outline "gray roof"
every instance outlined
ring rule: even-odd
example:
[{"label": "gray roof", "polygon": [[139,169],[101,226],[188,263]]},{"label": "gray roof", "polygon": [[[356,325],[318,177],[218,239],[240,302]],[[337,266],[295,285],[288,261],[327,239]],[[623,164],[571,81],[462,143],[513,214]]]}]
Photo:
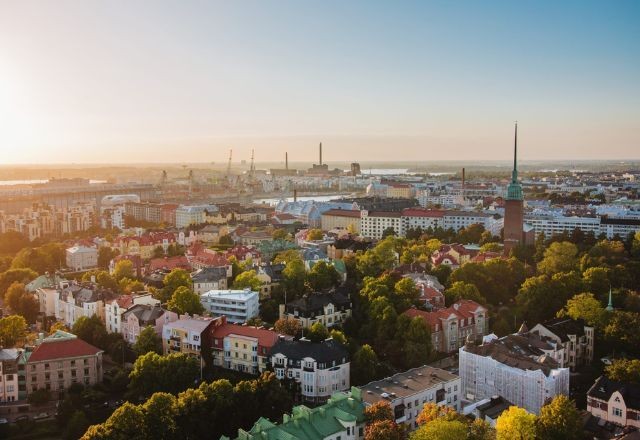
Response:
[{"label": "gray roof", "polygon": [[136,316],[138,320],[141,324],[147,324],[156,323],[154,322],[166,312],[160,305],[156,305],[136,304],[130,308],[122,314],[122,319],[125,320],[132,314]]},{"label": "gray roof", "polygon": [[226,279],[227,275],[227,271],[225,267],[208,267],[200,269],[192,274],[191,273],[192,282],[197,283],[201,283],[214,282],[218,281],[222,279]]},{"label": "gray roof", "polygon": [[619,391],[622,395],[628,409],[640,410],[640,385],[638,384],[628,383],[611,380],[604,376],[600,376],[589,390],[586,396],[602,400],[608,401],[614,392]]},{"label": "gray roof", "polygon": [[332,339],[319,342],[312,342],[308,340],[298,340],[294,341],[288,340],[280,340],[274,345],[270,351],[271,356],[279,353],[285,355],[288,359],[301,360],[305,358],[311,358],[320,363],[326,363],[334,361],[339,364],[348,362],[349,354],[347,350],[343,345]]},{"label": "gray roof", "polygon": [[560,338],[563,343],[569,341],[569,335],[576,335],[578,338],[584,335],[584,331],[585,323],[581,320],[574,320],[570,318],[557,318],[540,324]]}]

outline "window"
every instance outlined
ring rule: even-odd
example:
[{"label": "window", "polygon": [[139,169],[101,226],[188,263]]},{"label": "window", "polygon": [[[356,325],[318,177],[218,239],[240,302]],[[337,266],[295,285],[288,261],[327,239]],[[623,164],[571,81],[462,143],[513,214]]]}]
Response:
[{"label": "window", "polygon": [[622,417],[622,409],[614,407],[613,410],[613,415],[617,417]]}]

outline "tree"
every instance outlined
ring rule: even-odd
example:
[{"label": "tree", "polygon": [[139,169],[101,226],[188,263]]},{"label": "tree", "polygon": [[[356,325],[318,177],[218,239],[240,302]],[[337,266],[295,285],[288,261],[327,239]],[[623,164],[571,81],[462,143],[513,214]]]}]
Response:
[{"label": "tree", "polygon": [[446,406],[441,406],[431,402],[424,405],[420,413],[416,419],[416,422],[420,425],[425,425],[439,419],[448,421],[452,421],[456,420],[461,421],[465,420],[464,416],[456,412],[454,408]]},{"label": "tree", "polygon": [[437,419],[430,423],[422,426],[409,436],[411,440],[465,440],[469,438],[468,435],[469,428],[466,424],[458,420],[454,420],[450,421],[442,419]]},{"label": "tree", "polygon": [[387,237],[392,237],[397,235],[397,233],[393,227],[388,227],[384,229],[382,233],[382,237],[383,239]]},{"label": "tree", "polygon": [[10,269],[0,274],[0,295],[4,298],[9,287],[15,282],[21,283],[25,284],[38,277],[38,275],[34,270],[28,269],[20,268],[22,269]]},{"label": "tree", "polygon": [[307,240],[312,241],[318,240],[322,240],[324,236],[324,235],[321,229],[310,229],[307,233]]},{"label": "tree", "polygon": [[14,282],[7,291],[5,297],[5,302],[15,314],[23,316],[28,323],[35,323],[37,315],[39,312],[39,303],[34,297],[34,296],[26,292],[24,284],[16,282]]},{"label": "tree", "polygon": [[90,424],[84,412],[80,410],[76,410],[71,417],[64,430],[63,435],[64,440],[75,440],[81,437],[86,431]]},{"label": "tree", "polygon": [[511,406],[500,415],[496,422],[496,440],[536,440],[536,416],[527,412],[525,409],[515,406]]},{"label": "tree", "polygon": [[90,317],[82,316],[76,320],[72,328],[72,333],[76,335],[79,338],[90,344],[103,349],[106,349],[106,342],[107,332],[105,326],[97,315],[94,315]]},{"label": "tree", "polygon": [[198,295],[187,287],[179,286],[174,292],[167,304],[168,309],[181,315],[186,313],[191,315],[196,314],[202,314],[205,310]]},{"label": "tree", "polygon": [[133,349],[138,356],[141,356],[149,352],[154,352],[158,354],[162,354],[162,340],[157,334],[152,326],[146,326],[140,333],[137,340],[133,346]]},{"label": "tree", "polygon": [[563,308],[569,298],[583,290],[580,276],[575,272],[570,273],[556,273],[551,277],[544,275],[529,278],[523,283],[521,288],[516,297],[516,303],[519,307],[519,313],[526,321],[531,323],[544,321],[553,317],[557,312]]},{"label": "tree", "polygon": [[348,342],[344,332],[343,332],[339,330],[333,329],[329,332],[329,337],[330,337],[334,340],[346,346]]},{"label": "tree", "polygon": [[145,436],[150,439],[165,440],[174,439],[177,431],[177,424],[176,419],[178,415],[177,401],[176,397],[168,393],[156,392],[142,406],[144,416]]},{"label": "tree", "polygon": [[195,358],[182,353],[173,353],[165,356],[161,356],[154,352],[150,352],[137,358],[129,376],[130,380],[129,388],[132,396],[147,396],[159,391],[172,393],[174,394],[184,390],[194,383],[195,379],[199,377],[200,371],[199,361]]},{"label": "tree", "polygon": [[578,440],[583,438],[583,424],[579,413],[575,406],[574,402],[564,395],[560,394],[555,397],[549,404],[543,406],[537,421],[537,438],[541,440]]},{"label": "tree", "polygon": [[294,319],[286,318],[282,318],[275,321],[274,328],[276,332],[292,336],[295,336],[301,332],[302,328],[301,324],[298,320]]},{"label": "tree", "polygon": [[0,319],[0,343],[5,347],[13,347],[19,341],[25,337],[27,328],[27,321],[21,316],[15,315],[11,315]]},{"label": "tree", "polygon": [[611,365],[605,367],[605,371],[608,378],[612,380],[637,384],[640,384],[640,359],[615,359]]},{"label": "tree", "polygon": [[584,271],[583,276],[583,282],[587,291],[599,295],[604,295],[608,291],[610,286],[609,275],[610,269],[603,267],[591,267]]},{"label": "tree", "polygon": [[377,368],[379,362],[376,353],[370,345],[364,344],[356,351],[351,362],[352,378],[354,384],[365,384],[370,382],[376,378]]},{"label": "tree", "polygon": [[15,255],[17,253],[22,249],[30,245],[29,239],[23,234],[19,232],[15,231],[8,231],[0,234],[0,255],[5,254]]},{"label": "tree", "polygon": [[112,259],[119,255],[119,251],[116,249],[112,249],[107,246],[103,246],[98,249],[98,258],[97,263],[98,267],[104,270],[108,269]]},{"label": "tree", "polygon": [[143,292],[146,290],[145,286],[141,281],[135,280],[131,280],[127,278],[122,278],[119,284],[120,290],[127,294],[133,294],[139,292]]},{"label": "tree", "polygon": [[483,244],[480,248],[480,252],[502,252],[503,248],[502,247],[499,243],[495,242],[490,242]]},{"label": "tree", "polygon": [[394,414],[393,410],[388,402],[381,400],[365,408],[364,412],[366,423],[372,423],[377,421],[388,420],[394,420]]},{"label": "tree", "polygon": [[581,293],[568,300],[565,308],[557,314],[561,316],[567,315],[575,320],[582,319],[589,325],[601,330],[606,323],[607,313],[601,303],[596,299],[592,293]]},{"label": "tree", "polygon": [[445,295],[446,305],[448,306],[462,299],[472,300],[480,304],[485,305],[487,304],[486,300],[480,293],[478,289],[474,284],[466,283],[462,281],[457,281],[452,284],[452,286],[445,290],[444,295]]},{"label": "tree", "polygon": [[233,288],[238,289],[243,289],[248,288],[254,291],[260,291],[262,283],[258,277],[255,270],[251,270],[240,273],[233,282]]},{"label": "tree", "polygon": [[286,230],[282,228],[276,228],[272,233],[272,238],[275,240],[284,240],[286,239],[288,234]]},{"label": "tree", "polygon": [[185,287],[190,289],[192,286],[190,275],[186,270],[177,268],[175,268],[163,278],[164,288],[158,292],[158,298],[163,302],[168,301],[179,287]]},{"label": "tree", "polygon": [[118,282],[124,278],[133,279],[135,278],[133,264],[129,259],[124,259],[117,262],[114,268],[112,276]]},{"label": "tree", "polygon": [[282,273],[283,277],[283,281],[282,282],[284,291],[287,293],[289,301],[301,296],[305,291],[306,270],[304,263],[299,256],[288,261]]},{"label": "tree", "polygon": [[407,309],[413,305],[417,304],[420,296],[420,291],[416,286],[414,281],[410,278],[406,277],[401,279],[394,285],[394,289],[395,293],[398,297],[398,309],[403,311]]},{"label": "tree", "polygon": [[38,273],[52,272],[64,266],[65,256],[65,249],[61,243],[50,243],[37,248],[24,248],[17,253],[12,262],[12,269],[24,268],[28,268],[33,270]]},{"label": "tree", "polygon": [[322,323],[318,321],[311,326],[306,334],[307,338],[314,342],[319,342],[324,340],[328,338],[329,334],[328,330]]},{"label": "tree", "polygon": [[570,242],[564,241],[566,242],[554,242],[545,250],[543,259],[538,265],[538,271],[543,274],[546,274],[550,276],[559,272],[569,272],[577,268],[578,259],[577,259],[578,249],[576,245]]},{"label": "tree", "polygon": [[337,286],[340,278],[339,274],[333,266],[324,261],[318,261],[312,267],[307,276],[308,281],[314,290],[322,290]]},{"label": "tree", "polygon": [[365,427],[365,433],[364,440],[404,440],[404,431],[394,420],[383,420],[381,421],[377,421],[370,424]]},{"label": "tree", "polygon": [[[431,335],[428,327],[424,319],[420,317],[415,317],[410,320],[406,331],[399,330],[397,340],[403,344],[402,351],[404,355],[403,360],[407,368],[415,367],[426,364],[430,358],[432,349],[431,344]],[[398,318],[399,323],[398,328],[402,327],[401,323],[403,319],[408,319],[404,314]]]},{"label": "tree", "polygon": [[29,403],[36,406],[40,406],[46,403],[50,400],[51,396],[51,392],[45,388],[41,388],[36,390],[29,393],[28,398]]},{"label": "tree", "polygon": [[640,326],[640,314],[632,312],[622,311],[615,311],[609,314],[609,318],[607,324],[604,329],[605,336],[610,346],[629,353],[639,354],[640,350],[640,335],[637,331]]}]

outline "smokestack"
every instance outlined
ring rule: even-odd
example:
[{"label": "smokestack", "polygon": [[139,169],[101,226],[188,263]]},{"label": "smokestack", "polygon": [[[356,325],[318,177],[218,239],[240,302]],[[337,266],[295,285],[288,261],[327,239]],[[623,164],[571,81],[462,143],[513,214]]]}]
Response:
[{"label": "smokestack", "polygon": [[288,170],[288,152],[285,152],[285,169]]},{"label": "smokestack", "polygon": [[297,189],[294,189],[293,194],[293,198],[294,200],[292,201],[297,202]]},{"label": "smokestack", "polygon": [[462,189],[464,192],[465,184],[465,169],[463,166],[462,171]]},{"label": "smokestack", "polygon": [[319,150],[319,165],[322,165],[322,144],[320,141]]}]

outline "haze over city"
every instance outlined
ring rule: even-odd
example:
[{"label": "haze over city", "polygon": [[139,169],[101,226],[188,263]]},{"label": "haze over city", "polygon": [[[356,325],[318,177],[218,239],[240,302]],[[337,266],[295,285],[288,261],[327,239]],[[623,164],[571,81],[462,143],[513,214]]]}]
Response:
[{"label": "haze over city", "polygon": [[249,2],[100,2],[96,1],[2,2],[0,6],[0,164],[105,163],[225,163],[231,147],[236,160],[248,160],[254,148],[257,162],[281,161],[287,150],[291,161],[315,161],[318,142],[324,142],[327,161],[509,160],[514,119],[520,120],[522,160],[609,160],[638,159],[640,148],[640,57],[638,52],[640,5],[637,1],[599,2],[443,2]]}]

